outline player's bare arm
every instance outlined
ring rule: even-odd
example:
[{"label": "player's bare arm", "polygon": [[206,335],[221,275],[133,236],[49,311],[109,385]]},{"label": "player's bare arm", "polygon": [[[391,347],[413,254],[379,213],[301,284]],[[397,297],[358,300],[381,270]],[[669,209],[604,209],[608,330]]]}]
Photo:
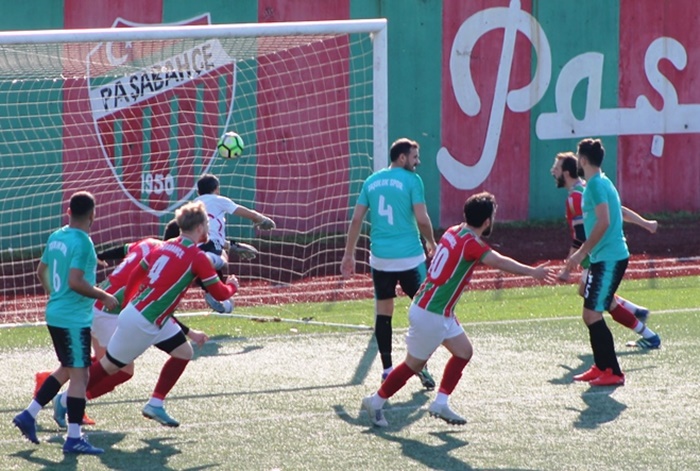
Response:
[{"label": "player's bare arm", "polygon": [[99,288],[92,285],[84,279],[84,271],[73,268],[69,272],[69,277],[68,284],[71,290],[72,290],[83,296],[94,299],[99,299],[108,310],[114,309],[118,305],[118,301],[114,296]]},{"label": "player's bare arm", "polygon": [[270,218],[257,211],[249,209],[243,206],[239,205],[233,214],[250,220],[254,223],[255,226],[261,229],[266,230],[270,230],[275,229],[276,225],[274,221]]},{"label": "player's bare arm", "polygon": [[621,206],[622,211],[623,221],[631,223],[637,225],[643,228],[652,234],[656,233],[658,226],[658,221],[654,220],[650,220],[643,217],[634,211],[624,206]]},{"label": "player's bare arm", "polygon": [[44,290],[47,294],[50,293],[50,287],[48,281],[46,277],[48,266],[42,262],[39,262],[37,269],[37,276]]},{"label": "player's bare arm", "polygon": [[351,277],[355,272],[355,252],[357,243],[359,239],[362,223],[369,207],[359,204],[355,206],[347,236],[344,254],[341,264],[341,275],[346,279]]},{"label": "player's bare arm", "polygon": [[571,271],[575,269],[592,250],[601,239],[610,225],[609,208],[607,203],[602,203],[595,206],[596,222],[589,236],[582,246],[567,259],[566,268]]},{"label": "player's bare arm", "polygon": [[549,262],[545,262],[534,267],[523,264],[509,257],[502,255],[494,250],[490,250],[484,257],[482,261],[485,265],[507,272],[526,276],[530,276],[536,279],[552,283],[555,278],[553,270],[547,266]]},{"label": "player's bare arm", "polygon": [[434,253],[436,246],[436,242],[434,237],[432,224],[425,204],[422,203],[418,204],[414,204],[413,207],[414,215],[421,235],[425,241],[427,254],[431,257]]}]

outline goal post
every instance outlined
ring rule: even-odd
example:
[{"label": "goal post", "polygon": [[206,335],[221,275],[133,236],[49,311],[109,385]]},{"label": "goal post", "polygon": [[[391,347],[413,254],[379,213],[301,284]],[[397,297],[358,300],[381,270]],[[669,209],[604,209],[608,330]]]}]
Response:
[{"label": "goal post", "polygon": [[[247,219],[229,215],[226,236],[255,245],[261,253],[249,263],[232,257],[227,272],[236,274],[242,283],[239,305],[328,299],[338,297],[337,277],[349,219],[364,178],[387,164],[388,138],[387,24],[385,19],[255,24],[211,25],[207,14],[176,25],[142,26],[118,19],[112,28],[73,30],[0,32],[0,320],[0,324],[42,321],[45,297],[34,272],[49,233],[67,223],[67,202],[73,192],[86,189],[97,197],[97,218],[90,233],[98,249],[160,235],[177,207],[196,197],[196,180],[204,173],[214,173],[221,180],[221,194],[274,218],[278,227],[269,233],[255,229]],[[217,156],[216,141],[225,131],[236,131],[247,144],[241,157],[228,160]],[[364,283],[345,285],[340,296],[372,293]],[[191,289],[187,307],[205,308],[198,289]],[[367,237],[363,234],[357,259],[365,263],[368,257]],[[98,280],[105,278],[110,269],[98,269]]]}]

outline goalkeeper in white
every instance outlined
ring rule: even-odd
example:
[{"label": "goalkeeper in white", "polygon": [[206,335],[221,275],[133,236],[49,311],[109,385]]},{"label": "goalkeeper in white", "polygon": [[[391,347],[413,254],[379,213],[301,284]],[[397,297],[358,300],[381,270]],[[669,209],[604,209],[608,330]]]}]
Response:
[{"label": "goalkeeper in white", "polygon": [[[226,221],[226,214],[231,214],[251,220],[255,226],[263,230],[271,230],[276,228],[275,222],[270,218],[256,211],[243,206],[220,194],[220,181],[214,174],[203,174],[197,182],[198,197],[194,201],[201,201],[205,206],[209,219],[209,241],[199,246],[203,251],[207,252],[221,280],[226,281],[221,269],[228,263],[228,249],[237,254],[241,259],[250,260],[256,257],[258,251],[252,245],[236,242],[227,242],[225,233]],[[222,313],[232,312],[233,307],[230,300],[220,302],[207,293],[205,298],[209,306],[216,311]]]}]

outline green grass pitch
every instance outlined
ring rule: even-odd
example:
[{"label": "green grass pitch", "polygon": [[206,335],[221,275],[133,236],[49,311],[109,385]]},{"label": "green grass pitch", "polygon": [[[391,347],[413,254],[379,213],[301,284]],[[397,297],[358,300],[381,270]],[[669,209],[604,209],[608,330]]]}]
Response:
[{"label": "green grass pitch", "polygon": [[[202,316],[188,318],[186,323],[212,334],[212,340],[200,350],[165,403],[170,413],[183,423],[179,429],[167,429],[143,418],[139,411],[151,393],[165,355],[153,349],[137,360],[135,379],[88,405],[88,412],[98,425],[84,428],[93,444],[108,449],[102,457],[62,455],[63,432],[54,425],[50,406],[39,415],[39,446],[25,441],[10,420],[30,401],[34,371],[55,367],[55,357],[45,328],[0,329],[0,356],[3,365],[0,410],[0,453],[4,470],[425,470],[700,470],[700,354],[700,307],[697,278],[624,281],[619,294],[654,310],[648,325],[663,337],[661,350],[645,352],[623,346],[637,336],[607,317],[628,383],[622,388],[593,388],[570,380],[592,363],[587,332],[580,318],[581,302],[572,286],[466,292],[457,311],[476,351],[450,401],[453,408],[468,419],[466,427],[453,426],[429,417],[426,410],[435,392],[424,392],[414,378],[390,401],[385,414],[391,426],[381,430],[372,428],[365,413],[359,414],[360,399],[378,387],[381,367],[370,330],[284,322],[258,322],[245,319]],[[372,301],[311,305],[291,305],[239,310],[240,314],[296,320],[312,316],[317,323],[372,325]],[[400,301],[395,318],[394,359],[397,364],[405,353],[406,301]],[[448,355],[441,348],[428,364],[438,382]]]}]

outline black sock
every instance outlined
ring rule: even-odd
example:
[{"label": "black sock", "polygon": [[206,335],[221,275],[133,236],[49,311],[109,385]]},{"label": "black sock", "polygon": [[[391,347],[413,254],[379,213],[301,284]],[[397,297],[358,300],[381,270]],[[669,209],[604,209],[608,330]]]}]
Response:
[{"label": "black sock", "polygon": [[60,391],[61,385],[56,378],[50,375],[44,382],[37,393],[35,399],[39,404],[43,407],[51,401],[56,395]]},{"label": "black sock", "polygon": [[74,423],[81,424],[84,415],[86,404],[86,398],[77,398],[69,396],[67,398],[67,409],[68,423]]},{"label": "black sock", "polygon": [[604,318],[588,326],[589,330],[591,344],[593,352],[594,360],[599,369],[604,370],[608,368],[612,369],[613,374],[622,375],[615,351],[613,336],[604,320]]},{"label": "black sock", "polygon": [[375,335],[379,352],[383,367],[385,369],[392,367],[392,317],[390,316],[377,314],[375,324]]}]

